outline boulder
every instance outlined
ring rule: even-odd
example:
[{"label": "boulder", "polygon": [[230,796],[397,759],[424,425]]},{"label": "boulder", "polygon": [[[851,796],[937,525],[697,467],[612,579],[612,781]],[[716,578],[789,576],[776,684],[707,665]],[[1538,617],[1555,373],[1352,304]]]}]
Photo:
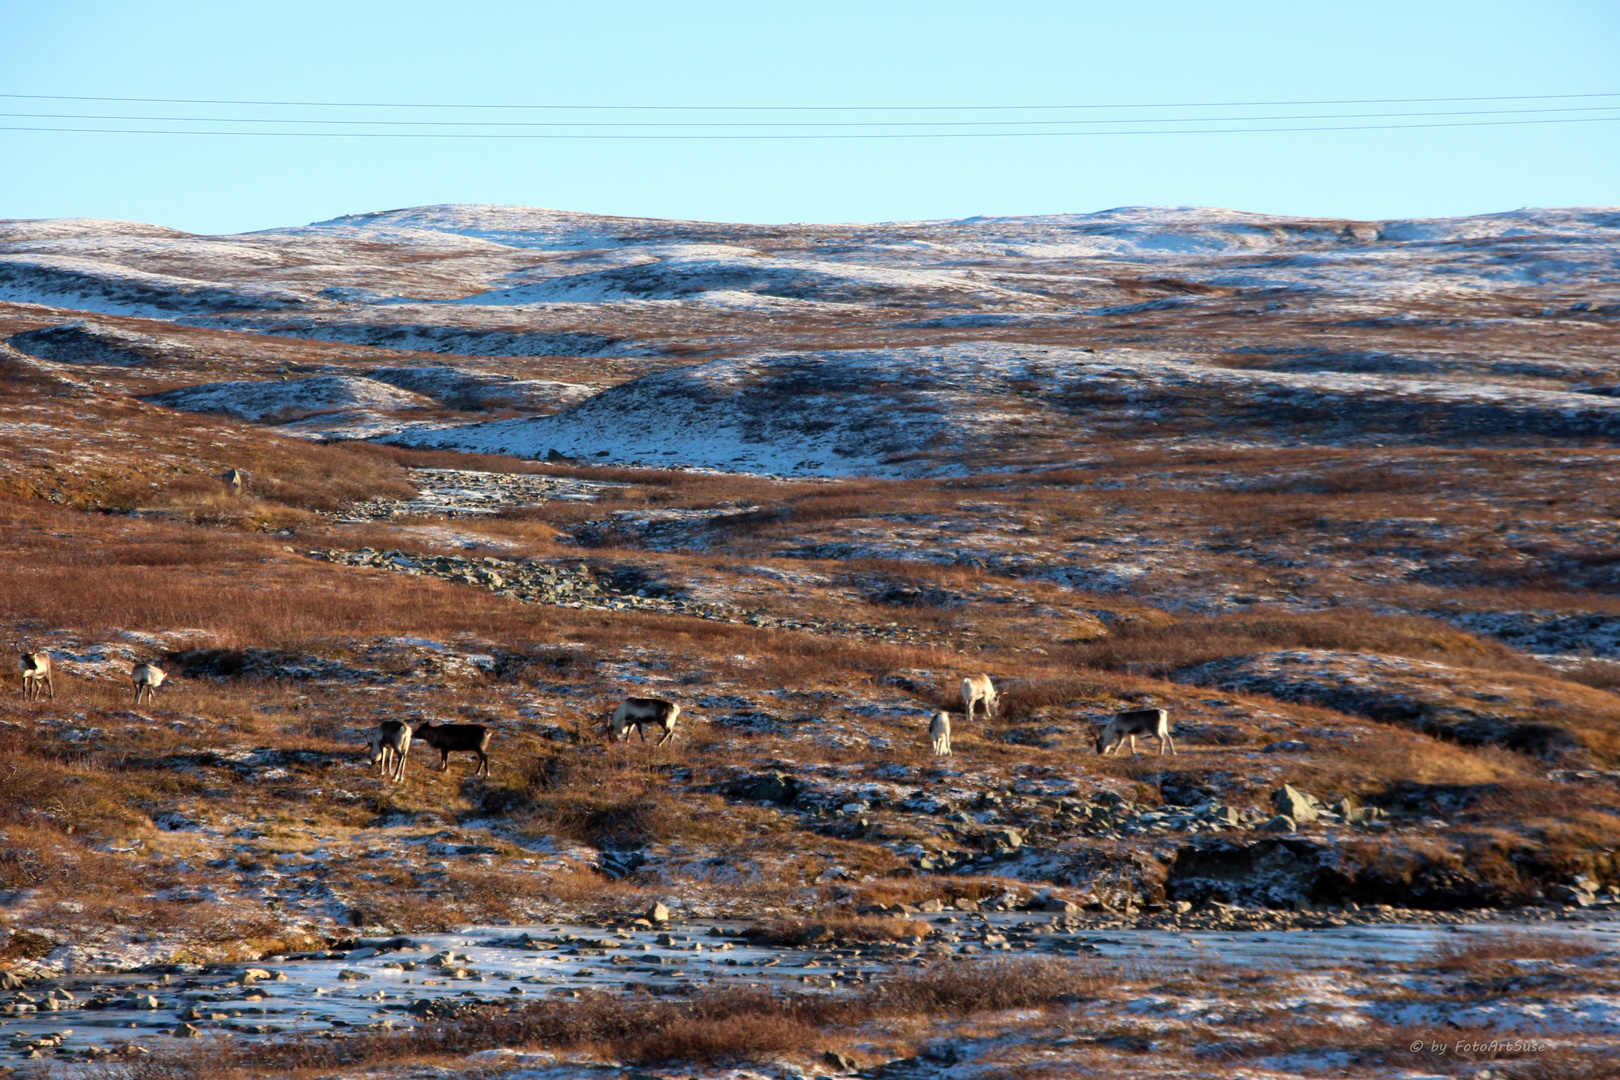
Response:
[{"label": "boulder", "polygon": [[1045,912],[1071,914],[1078,913],[1082,910],[1081,906],[1071,901],[1058,898],[1049,898],[1041,905],[1041,910]]},{"label": "boulder", "polygon": [[1261,752],[1269,754],[1274,753],[1289,753],[1304,752],[1309,750],[1308,744],[1299,740],[1283,740],[1265,746]]},{"label": "boulder", "polygon": [[798,785],[792,777],[780,771],[774,770],[768,773],[743,778],[730,785],[729,790],[733,795],[753,801],[775,803],[784,805],[791,804],[798,794]]},{"label": "boulder", "polygon": [[1277,815],[1259,826],[1260,831],[1293,833],[1297,831],[1297,824],[1294,818],[1288,815]]},{"label": "boulder", "polygon": [[829,1050],[823,1054],[823,1060],[828,1066],[841,1073],[850,1073],[856,1070],[856,1061],[837,1051]]},{"label": "boulder", "polygon": [[1309,823],[1318,819],[1317,807],[1321,804],[1315,797],[1288,784],[1284,785],[1272,793],[1271,800],[1278,814],[1287,816],[1297,823]]},{"label": "boulder", "polygon": [[655,924],[669,923],[671,917],[669,909],[661,902],[655,902],[642,917]]},{"label": "boulder", "polygon": [[1010,850],[1016,849],[1023,844],[1023,837],[1019,830],[1011,828],[999,828],[993,830],[986,835],[986,841],[989,846],[999,849]]},{"label": "boulder", "polygon": [[190,1023],[182,1023],[174,1028],[171,1033],[175,1038],[193,1038],[200,1037],[202,1033],[201,1029]]}]

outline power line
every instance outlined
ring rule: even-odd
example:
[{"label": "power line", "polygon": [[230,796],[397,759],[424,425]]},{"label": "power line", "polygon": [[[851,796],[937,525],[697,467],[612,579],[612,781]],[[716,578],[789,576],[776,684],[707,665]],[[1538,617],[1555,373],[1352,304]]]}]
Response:
[{"label": "power line", "polygon": [[334,126],[549,128],[857,128],[874,127],[897,128],[982,126],[1009,126],[1200,123],[1442,117],[1457,116],[1501,116],[1540,113],[1604,112],[1620,109],[1619,105],[1546,108],[1311,114],[1284,114],[1264,116],[1233,116],[1106,119],[885,121],[456,121],[168,116],[0,112],[0,118],[27,119],[57,119],[181,123],[276,124],[314,124]]},{"label": "power line", "polygon": [[406,132],[254,131],[60,127],[0,125],[0,131],[115,134],[305,138],[452,139],[670,141],[827,140],[1095,137],[1123,135],[1160,135],[1401,130],[1517,126],[1620,121],[1617,116],[1422,123],[1277,127],[995,132],[917,132],[793,134],[630,134],[467,132]]},{"label": "power line", "polygon": [[578,110],[583,111],[708,111],[820,112],[867,111],[911,112],[926,111],[1007,111],[1190,108],[1288,107],[1342,105],[1423,104],[1504,101],[1565,100],[1620,97],[1620,92],[1594,93],[1397,98],[1211,102],[1169,102],[1138,104],[926,105],[819,105],[707,105],[507,104],[292,101],[237,99],[197,99],[0,93],[0,99],[108,102],[147,104],[182,104],[325,108]]}]

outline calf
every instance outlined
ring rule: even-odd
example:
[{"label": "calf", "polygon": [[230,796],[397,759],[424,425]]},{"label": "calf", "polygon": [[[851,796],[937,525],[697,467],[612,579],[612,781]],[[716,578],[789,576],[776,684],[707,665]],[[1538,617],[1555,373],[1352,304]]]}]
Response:
[{"label": "calf", "polygon": [[1107,723],[1098,736],[1097,747],[1098,753],[1106,755],[1117,748],[1129,739],[1133,757],[1136,753],[1136,736],[1157,738],[1159,744],[1158,751],[1161,756],[1167,745],[1173,755],[1176,751],[1170,734],[1167,710],[1160,708],[1121,711]]},{"label": "calf", "polygon": [[929,726],[929,734],[932,741],[932,749],[935,756],[952,756],[951,741],[951,724],[949,714],[941,710],[934,717]]},{"label": "calf", "polygon": [[614,710],[606,723],[609,741],[616,741],[622,737],[627,740],[629,729],[634,726],[644,743],[646,740],[644,726],[652,726],[663,731],[663,735],[655,745],[660,746],[673,739],[680,709],[678,704],[663,699],[630,697]]},{"label": "calf", "polygon": [[374,769],[381,763],[384,777],[403,783],[406,763],[414,729],[408,724],[398,720],[386,720],[379,723],[378,727],[369,734],[370,767]]},{"label": "calf", "polygon": [[988,674],[982,674],[963,678],[961,689],[967,720],[972,721],[975,704],[983,702],[986,719],[994,719],[998,704],[998,694]]},{"label": "calf", "polygon": [[23,685],[25,700],[37,699],[42,693],[41,684],[49,690],[50,700],[54,701],[54,692],[53,669],[50,655],[46,652],[29,652],[19,647],[18,652],[19,658],[18,663]]},{"label": "calf", "polygon": [[424,721],[413,730],[415,740],[441,751],[441,771],[448,771],[448,757],[451,752],[470,752],[477,755],[479,763],[473,774],[489,776],[489,761],[487,751],[492,732],[487,726],[475,724],[446,724],[436,725]]}]

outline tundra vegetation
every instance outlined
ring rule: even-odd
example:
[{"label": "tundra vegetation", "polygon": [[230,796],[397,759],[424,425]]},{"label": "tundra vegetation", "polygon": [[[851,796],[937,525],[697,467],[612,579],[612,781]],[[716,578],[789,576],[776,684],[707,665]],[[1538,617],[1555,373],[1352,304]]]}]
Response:
[{"label": "tundra vegetation", "polygon": [[[45,686],[23,658],[0,707],[0,1012],[10,1029],[81,1006],[60,979],[146,970],[140,991],[167,1007],[163,975],[209,977],[276,955],[342,953],[461,926],[746,927],[725,940],[815,960],[802,985],[505,992],[468,975],[465,1003],[293,1040],[196,1007],[194,1041],[141,1033],[117,1066],[133,1078],[351,1075],[617,1062],[666,1075],[1117,1076],[1262,1072],[1610,1076],[1620,1041],[1615,953],[1530,929],[1587,925],[1620,905],[1620,508],[1612,212],[1551,210],[1452,222],[1335,222],[1195,211],[916,225],[752,227],[450,206],[207,242],[130,223],[0,224],[0,621],[19,651],[51,658]],[[1226,964],[1217,943],[1242,931],[1491,921],[1529,928],[1385,963]],[[1189,966],[1091,953],[1083,936],[1139,929],[1205,940],[1209,959]],[[1097,753],[1109,720],[1164,710],[1175,753]],[[76,1036],[0,1049],[0,1070],[65,1059],[86,1027]],[[1518,1049],[1410,1052],[1475,1034]],[[626,701],[670,702],[669,720],[614,712]],[[1017,912],[1041,926],[1011,933],[989,919]]]}]

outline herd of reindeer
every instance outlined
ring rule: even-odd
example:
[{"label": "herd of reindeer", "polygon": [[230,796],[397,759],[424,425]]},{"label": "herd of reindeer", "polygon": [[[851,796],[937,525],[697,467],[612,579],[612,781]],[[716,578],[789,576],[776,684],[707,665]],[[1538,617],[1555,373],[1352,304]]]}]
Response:
[{"label": "herd of reindeer", "polygon": [[[440,771],[447,771],[450,753],[471,752],[479,760],[472,776],[489,776],[488,748],[494,730],[483,724],[436,724],[430,721],[410,722],[392,719],[381,721],[368,737],[370,767],[396,783],[404,783],[406,762],[413,741],[421,743],[441,752]],[[647,727],[661,733],[654,746],[662,746],[674,738],[681,705],[661,698],[629,697],[616,707],[601,724],[610,742],[628,740],[632,727],[645,743]],[[1157,739],[1159,753],[1176,753],[1165,708],[1145,708],[1119,712],[1100,729],[1096,741],[1097,753],[1107,755],[1129,742],[1134,757],[1137,737]],[[17,648],[25,700],[54,699],[53,663],[48,652]],[[997,716],[999,693],[988,674],[965,677],[960,684],[966,719],[971,721],[980,706],[986,720]],[[130,672],[135,704],[155,702],[156,690],[169,676],[153,662],[138,662]],[[950,713],[938,710],[927,726],[933,754],[952,757]]]}]

